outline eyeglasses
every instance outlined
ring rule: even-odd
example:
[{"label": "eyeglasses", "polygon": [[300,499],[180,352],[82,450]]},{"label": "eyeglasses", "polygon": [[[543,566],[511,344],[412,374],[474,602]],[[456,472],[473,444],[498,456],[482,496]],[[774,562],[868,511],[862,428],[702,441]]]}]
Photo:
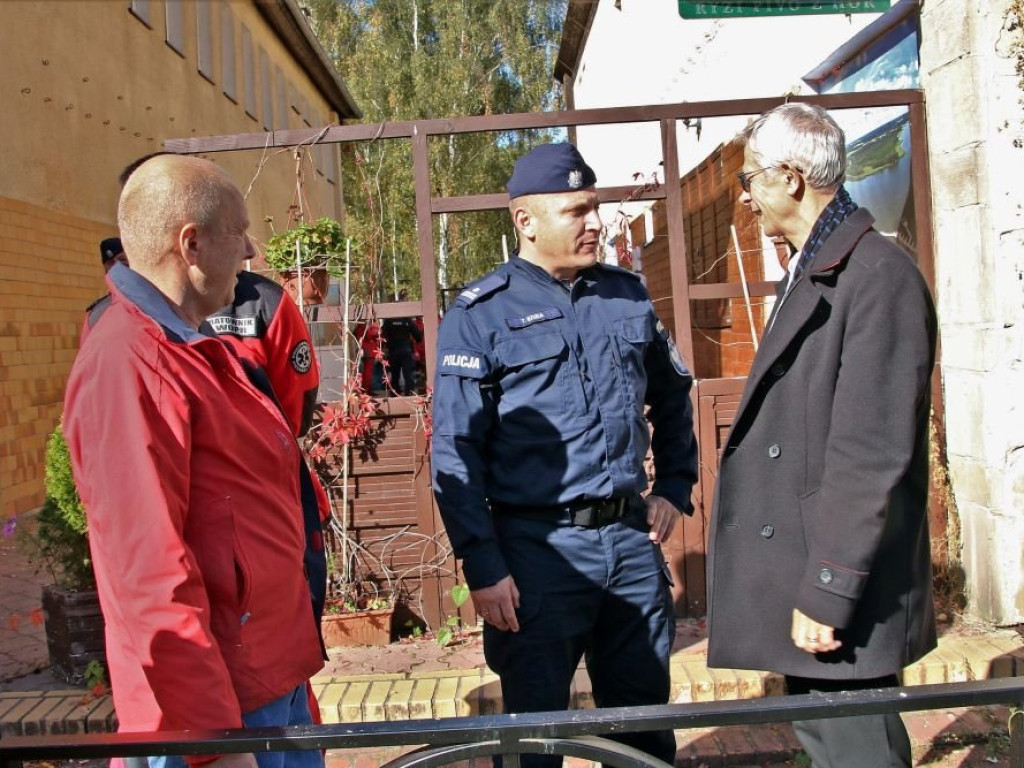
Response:
[{"label": "eyeglasses", "polygon": [[751,180],[753,177],[770,169],[772,166],[752,170],[754,171],[746,172],[742,171],[737,173],[737,177],[742,190],[746,193],[750,193],[751,189]]}]

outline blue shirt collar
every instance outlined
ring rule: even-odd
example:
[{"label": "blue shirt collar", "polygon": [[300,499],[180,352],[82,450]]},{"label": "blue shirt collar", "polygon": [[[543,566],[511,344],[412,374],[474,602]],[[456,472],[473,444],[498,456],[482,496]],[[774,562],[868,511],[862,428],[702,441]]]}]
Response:
[{"label": "blue shirt collar", "polygon": [[127,300],[139,308],[142,312],[172,335],[188,343],[215,336],[211,327],[204,321],[199,330],[191,326],[173,310],[167,298],[152,283],[130,268],[118,263],[108,272],[107,279],[113,288]]}]

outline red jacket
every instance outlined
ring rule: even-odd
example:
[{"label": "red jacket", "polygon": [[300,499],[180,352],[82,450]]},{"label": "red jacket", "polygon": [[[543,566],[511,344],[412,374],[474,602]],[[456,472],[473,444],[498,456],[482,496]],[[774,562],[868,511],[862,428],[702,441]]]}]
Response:
[{"label": "red jacket", "polygon": [[76,481],[88,515],[92,553],[106,626],[107,654],[115,705],[122,731],[241,727],[241,716],[292,691],[322,667],[309,593],[302,570],[304,537],[297,466],[300,457],[291,429],[277,407],[251,384],[237,358],[219,338],[202,335],[180,320],[155,288],[134,271],[114,269],[108,277],[113,300],[91,330],[74,364],[65,398],[65,425]]},{"label": "red jacket", "polygon": [[[253,272],[239,272],[233,303],[208,319],[216,332],[234,348],[238,355],[263,368],[296,437],[301,438],[308,432],[316,405],[320,380],[318,364],[307,325],[297,305],[277,282]],[[327,520],[331,512],[329,499],[316,473],[310,472],[322,520]]]},{"label": "red jacket", "polygon": [[319,369],[307,326],[298,307],[279,284],[253,272],[239,272],[234,302],[208,319],[215,331],[233,346],[239,355],[254,362],[265,370],[277,397],[297,437],[302,437],[308,431],[316,402],[319,383]]}]

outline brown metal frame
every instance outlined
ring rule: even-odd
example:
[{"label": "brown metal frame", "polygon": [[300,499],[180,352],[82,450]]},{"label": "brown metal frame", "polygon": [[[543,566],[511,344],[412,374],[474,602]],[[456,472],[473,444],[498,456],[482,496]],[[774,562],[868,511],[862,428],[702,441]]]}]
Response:
[{"label": "brown metal frame", "polygon": [[[432,379],[436,353],[438,322],[433,217],[437,214],[505,209],[509,201],[505,193],[436,197],[431,196],[428,139],[470,133],[650,122],[659,122],[666,184],[652,191],[637,185],[598,188],[601,202],[618,202],[624,199],[666,199],[670,280],[674,313],[673,335],[686,360],[694,360],[690,301],[736,298],[743,294],[739,283],[689,285],[676,122],[685,119],[757,115],[788,101],[799,101],[836,109],[906,106],[910,112],[913,191],[916,214],[918,265],[934,291],[931,195],[923,92],[918,89],[859,93],[777,97],[532,113],[337,126],[326,129],[293,130],[182,139],[165,141],[165,149],[178,153],[208,153],[320,143],[345,143],[386,139],[405,139],[411,141],[415,188],[415,200],[422,293],[422,301],[376,305],[377,316],[423,316],[428,381]],[[424,530],[437,530],[440,524],[432,507],[428,478],[421,472],[416,484],[420,507],[417,517]],[[748,285],[750,298],[774,295],[774,283],[759,282]],[[933,381],[935,410],[941,427],[942,400],[937,361]],[[684,564],[684,580],[700,584],[696,557]],[[700,419],[698,395],[710,392],[706,381],[693,391],[695,419]],[[704,520],[687,520],[688,536],[697,534]],[[701,462],[714,460],[702,448]],[[423,586],[435,595],[440,586]],[[728,382],[731,392],[737,382]]]},{"label": "brown metal frame", "polygon": [[[436,348],[438,311],[433,240],[433,215],[442,213],[493,210],[507,207],[508,199],[505,193],[447,197],[431,197],[428,145],[429,137],[471,133],[644,122],[660,122],[665,180],[680,179],[675,124],[677,120],[750,115],[758,115],[786,101],[801,101],[832,109],[907,106],[910,110],[912,137],[912,162],[917,225],[919,264],[930,285],[934,284],[931,226],[931,194],[928,173],[922,90],[898,90],[860,93],[693,102],[675,104],[481,116],[338,126],[325,130],[318,143],[344,143],[382,139],[409,139],[412,145],[422,297],[418,310],[424,318],[428,378],[432,377]],[[640,186],[605,187],[598,190],[602,202],[617,202],[634,191],[640,199],[667,199],[670,270],[675,315],[674,336],[686,359],[693,359],[689,301],[736,297],[736,284],[707,284],[690,287],[684,254],[686,250],[681,194],[678,183],[668,183],[656,190],[643,192]],[[167,140],[165,150],[190,154],[293,146],[318,140],[319,128]],[[772,295],[775,288],[765,283],[750,285],[752,297]]]}]

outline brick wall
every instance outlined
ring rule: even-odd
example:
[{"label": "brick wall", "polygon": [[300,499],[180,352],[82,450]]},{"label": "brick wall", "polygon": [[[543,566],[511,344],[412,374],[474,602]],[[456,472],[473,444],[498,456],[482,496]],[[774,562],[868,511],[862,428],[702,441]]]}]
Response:
[{"label": "brick wall", "polygon": [[[756,219],[739,200],[740,191],[735,173],[742,168],[743,152],[741,147],[729,144],[720,146],[680,181],[683,194],[687,268],[691,284],[741,282],[730,226],[735,226],[747,282],[764,281],[763,257],[760,226]],[[694,359],[691,363],[697,379],[747,376],[754,354],[750,325],[744,299],[691,301]],[[674,324],[669,269],[665,201],[660,200],[653,207],[654,239],[643,249],[643,272],[660,318],[668,328]],[[763,298],[751,297],[754,328],[760,338],[767,317]],[[643,243],[648,238],[642,218],[633,222],[633,243]]]},{"label": "brick wall", "polygon": [[85,307],[104,292],[97,243],[113,233],[111,227],[0,196],[0,389],[0,519],[29,510],[43,503],[43,464],[46,437],[58,422],[66,379],[77,349],[79,331]]}]

